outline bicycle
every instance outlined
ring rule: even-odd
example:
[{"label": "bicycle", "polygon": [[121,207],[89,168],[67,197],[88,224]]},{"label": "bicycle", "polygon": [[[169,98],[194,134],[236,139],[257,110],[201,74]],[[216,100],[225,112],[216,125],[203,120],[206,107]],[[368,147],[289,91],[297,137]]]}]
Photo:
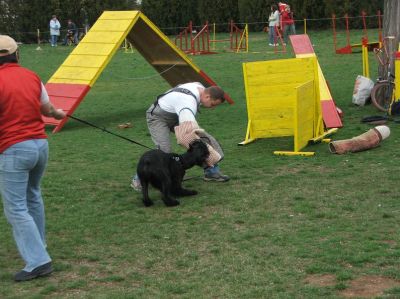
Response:
[{"label": "bicycle", "polygon": [[391,70],[390,59],[393,54],[389,46],[389,42],[394,40],[394,36],[391,36],[384,38],[382,48],[374,49],[374,52],[379,64],[379,69],[381,74],[383,74],[384,78],[378,78],[371,92],[371,101],[374,106],[379,110],[384,112],[388,112],[392,103],[395,101],[395,77]]}]

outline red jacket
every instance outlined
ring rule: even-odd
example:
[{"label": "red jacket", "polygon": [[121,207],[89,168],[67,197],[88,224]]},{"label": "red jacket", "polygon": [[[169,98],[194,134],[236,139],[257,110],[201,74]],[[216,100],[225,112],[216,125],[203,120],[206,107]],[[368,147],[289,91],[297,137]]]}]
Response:
[{"label": "red jacket", "polygon": [[285,10],[281,14],[282,26],[294,24],[293,13],[291,12],[289,12]]},{"label": "red jacket", "polygon": [[42,119],[40,110],[41,80],[35,73],[22,67],[16,63],[6,63],[0,66],[0,153],[2,153],[9,147],[15,144],[26,140],[47,138],[44,128],[44,123]]}]

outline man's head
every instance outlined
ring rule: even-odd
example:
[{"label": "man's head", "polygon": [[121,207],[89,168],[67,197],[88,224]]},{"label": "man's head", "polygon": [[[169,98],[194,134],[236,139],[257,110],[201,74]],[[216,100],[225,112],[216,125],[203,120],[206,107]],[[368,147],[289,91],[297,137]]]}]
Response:
[{"label": "man's head", "polygon": [[58,18],[57,17],[56,15],[52,15],[52,19],[54,20]]},{"label": "man's head", "polygon": [[201,102],[203,106],[207,108],[211,108],[217,106],[225,101],[224,92],[220,87],[216,86],[211,86],[204,89],[203,94],[201,97]]},{"label": "man's head", "polygon": [[17,54],[18,46],[14,39],[7,35],[0,35],[0,64],[2,64],[8,62],[17,62],[18,58]]}]

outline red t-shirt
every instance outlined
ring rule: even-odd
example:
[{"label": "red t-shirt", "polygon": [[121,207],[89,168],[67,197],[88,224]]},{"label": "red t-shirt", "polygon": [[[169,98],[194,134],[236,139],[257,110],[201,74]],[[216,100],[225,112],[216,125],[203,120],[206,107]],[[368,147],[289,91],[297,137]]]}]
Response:
[{"label": "red t-shirt", "polygon": [[35,73],[22,67],[16,63],[6,63],[0,66],[0,153],[2,153],[9,147],[20,142],[33,139],[42,139],[47,138],[44,128],[44,123],[42,119],[40,110],[41,80]]}]

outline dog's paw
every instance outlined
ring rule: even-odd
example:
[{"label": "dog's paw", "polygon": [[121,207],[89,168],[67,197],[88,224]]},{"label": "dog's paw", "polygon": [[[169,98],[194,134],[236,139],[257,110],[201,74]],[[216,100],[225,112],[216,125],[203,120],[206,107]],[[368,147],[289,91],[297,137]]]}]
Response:
[{"label": "dog's paw", "polygon": [[199,193],[195,190],[186,190],[188,191],[188,195],[191,196],[196,195]]},{"label": "dog's paw", "polygon": [[186,189],[182,189],[180,192],[180,196],[190,196],[197,195],[198,193],[197,191],[193,190]]},{"label": "dog's paw", "polygon": [[170,201],[165,201],[165,205],[169,207],[171,207],[176,206],[180,204],[180,202],[176,200],[168,200]]},{"label": "dog's paw", "polygon": [[153,205],[154,203],[150,200],[143,200],[143,204],[147,207],[149,207]]}]

